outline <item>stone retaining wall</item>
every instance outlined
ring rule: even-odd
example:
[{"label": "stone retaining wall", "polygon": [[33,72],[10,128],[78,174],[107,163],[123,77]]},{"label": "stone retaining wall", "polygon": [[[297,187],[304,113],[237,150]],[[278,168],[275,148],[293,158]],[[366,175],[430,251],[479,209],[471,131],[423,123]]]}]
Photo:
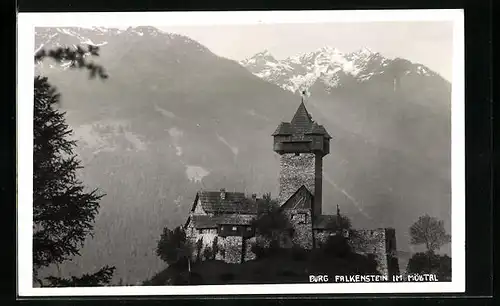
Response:
[{"label": "stone retaining wall", "polygon": [[396,245],[395,244],[395,233],[393,229],[389,229],[381,228],[383,229],[363,230],[351,230],[349,237],[350,244],[354,251],[360,254],[373,254],[377,263],[379,272],[383,275],[390,277],[394,274],[399,274],[399,268],[397,264],[397,259],[395,256]]},{"label": "stone retaining wall", "polygon": [[313,234],[314,236],[314,246],[315,248],[319,248],[324,244],[327,242],[331,235],[331,234],[335,234],[335,231],[333,230],[314,230]]},{"label": "stone retaining wall", "polygon": [[[291,221],[290,221],[293,228],[293,233],[291,237],[291,243],[299,246],[305,249],[313,249],[313,237],[311,211],[310,209],[287,209],[283,211]],[[303,220],[292,220],[292,215],[297,214],[305,214],[305,223],[302,223]]]},{"label": "stone retaining wall", "polygon": [[225,256],[224,261],[230,263],[241,263],[242,255],[242,237],[238,236],[229,236],[225,238]]}]

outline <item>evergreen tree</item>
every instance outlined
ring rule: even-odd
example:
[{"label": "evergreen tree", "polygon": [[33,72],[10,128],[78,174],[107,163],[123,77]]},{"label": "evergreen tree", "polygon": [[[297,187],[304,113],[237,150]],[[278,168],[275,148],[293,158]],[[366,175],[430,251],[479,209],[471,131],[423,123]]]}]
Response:
[{"label": "evergreen tree", "polygon": [[189,273],[191,269],[191,263],[194,247],[187,238],[185,231],[180,227],[176,227],[173,231],[165,227],[161,235],[157,245],[156,252],[157,256],[168,264],[172,265],[187,261],[187,266]]},{"label": "evergreen tree", "polygon": [[276,200],[271,197],[270,193],[268,193],[263,195],[262,201],[259,201],[258,206],[258,215],[257,219],[253,223],[253,225],[256,229],[257,233],[271,239],[277,239],[276,235],[283,232],[292,230],[292,226],[289,218],[283,211]]},{"label": "evergreen tree", "polygon": [[213,241],[212,242],[212,248],[213,254],[213,258],[210,258],[215,260],[218,253],[220,253],[221,249],[219,248],[218,241],[218,236],[215,236]]},{"label": "evergreen tree", "polygon": [[84,274],[83,276],[79,277],[72,276],[71,278],[61,278],[50,276],[46,278],[49,282],[49,286],[54,287],[78,287],[101,286],[105,286],[109,284],[113,276],[114,271],[114,267],[105,266],[97,272],[92,274]]},{"label": "evergreen tree", "polygon": [[70,68],[75,69],[87,69],[91,78],[98,76],[102,79],[107,79],[108,75],[102,66],[89,61],[86,59],[89,55],[97,57],[99,56],[99,46],[88,45],[86,49],[78,45],[76,48],[66,47],[61,47],[50,50],[41,49],[35,54],[34,59],[35,63],[38,63],[48,58],[53,60],[59,63],[64,62],[70,62]]},{"label": "evergreen tree", "polygon": [[[34,82],[34,144],[33,167],[33,274],[34,280],[41,285],[46,285],[38,276],[40,269],[55,264],[57,265],[75,256],[80,255],[80,250],[87,236],[92,236],[93,224],[99,208],[99,200],[105,195],[99,193],[97,189],[88,191],[77,177],[77,170],[81,168],[81,163],[74,152],[76,142],[69,139],[72,131],[65,121],[65,113],[56,109],[60,96],[45,77],[36,76]],[[84,60],[85,51],[79,47],[75,50],[61,48],[49,52],[41,51],[35,55],[35,61],[39,61],[46,57],[51,57],[57,61],[70,60],[74,62],[73,68],[88,68],[91,72],[91,76],[97,74],[103,78],[107,77],[102,67],[89,63]],[[49,281],[49,286],[85,286],[104,285],[109,283],[116,267],[103,266],[98,272],[68,279],[50,276],[45,279]],[[90,53],[98,56],[97,50],[89,47]]]}]

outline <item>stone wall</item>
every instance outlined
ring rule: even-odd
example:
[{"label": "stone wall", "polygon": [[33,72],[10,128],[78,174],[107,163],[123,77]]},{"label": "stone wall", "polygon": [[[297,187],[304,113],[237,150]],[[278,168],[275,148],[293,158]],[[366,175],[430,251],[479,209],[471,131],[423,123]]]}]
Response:
[{"label": "stone wall", "polygon": [[333,230],[315,230],[313,231],[314,239],[314,246],[315,248],[319,248],[328,241],[329,237],[333,234],[333,235],[337,233]]},{"label": "stone wall", "polygon": [[[217,229],[209,229],[199,230],[192,228],[192,234],[188,236],[190,240],[193,247],[193,260],[199,260],[197,259],[204,260],[203,256],[205,249],[213,247],[213,242],[217,234]],[[198,245],[201,241],[201,248],[198,247]]]},{"label": "stone wall", "polygon": [[[224,237],[218,236],[215,229],[206,230],[204,232],[195,229],[194,231],[198,234],[189,238],[193,246],[193,260],[206,260],[204,253],[206,249],[210,249],[213,253],[214,249],[214,240],[217,238],[216,242],[217,246],[216,248],[215,259],[231,263],[240,263],[242,260],[242,254],[244,254],[243,260],[250,260],[255,259],[255,255],[252,251],[251,248],[255,241],[255,237],[248,239],[247,238],[243,244],[243,238],[240,236],[232,236]],[[201,247],[199,250],[198,247],[199,241],[201,241]]]},{"label": "stone wall", "polygon": [[243,247],[242,237],[238,236],[229,236],[224,239],[225,241],[224,246],[225,244],[225,254],[224,261],[230,263],[241,263],[242,255],[242,245]]},{"label": "stone wall", "polygon": [[[291,239],[292,244],[301,246],[302,248],[309,249],[313,248],[312,218],[310,209],[285,209],[284,212],[290,220],[292,226],[294,230]],[[292,220],[292,216],[296,214],[305,214],[305,223],[302,223],[302,220]]]},{"label": "stone wall", "polygon": [[[399,267],[392,262],[389,267],[389,262],[395,255],[395,235],[393,229],[383,229],[363,230],[352,230],[349,236],[350,244],[354,251],[361,254],[373,254],[378,265],[378,270],[381,274],[389,277],[394,274],[399,272]],[[387,249],[393,245],[393,250]]]},{"label": "stone wall", "polygon": [[397,251],[396,236],[395,229],[391,228],[386,228],[385,231],[386,243],[386,247],[388,266],[388,270],[389,276],[391,279],[393,275],[399,275],[400,273],[398,256]]},{"label": "stone wall", "polygon": [[[245,239],[240,236],[234,236],[222,237],[217,235],[216,229],[202,230],[197,230],[188,226],[188,230],[192,234],[188,236],[193,244],[193,260],[197,260],[199,255],[203,261],[205,249],[209,248],[214,252],[214,240],[217,236],[217,252],[214,259],[224,261],[230,263],[240,263],[243,261],[255,260],[256,256],[252,250],[252,246],[257,243],[265,247],[269,247],[270,239],[260,236]],[[399,274],[399,267],[396,250],[396,241],[394,229],[384,229],[362,230],[350,230],[348,238],[351,246],[354,252],[365,255],[371,254],[375,256],[379,272],[384,275],[390,278],[395,274]],[[291,220],[294,231],[293,235],[290,239],[288,232],[276,234],[279,235],[280,247],[290,247],[295,244],[307,249],[314,247],[320,247],[321,243],[325,243],[333,232],[328,230],[313,230],[311,220],[311,211],[307,209],[288,209],[284,211],[290,218],[293,213],[302,213],[306,214],[306,222],[301,224]],[[198,241],[201,241],[201,249],[197,249]]]},{"label": "stone wall", "polygon": [[307,188],[314,196],[315,188],[315,153],[302,153],[297,156],[293,153],[288,153],[280,155],[279,195],[278,199],[280,206],[287,200],[304,184]]}]

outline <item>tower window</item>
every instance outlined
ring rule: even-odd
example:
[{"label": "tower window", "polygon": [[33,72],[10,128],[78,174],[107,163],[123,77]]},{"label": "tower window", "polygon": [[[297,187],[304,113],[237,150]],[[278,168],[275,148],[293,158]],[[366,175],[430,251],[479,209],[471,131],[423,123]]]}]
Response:
[{"label": "tower window", "polygon": [[343,231],[343,236],[346,238],[350,237],[349,236],[349,231],[345,229]]}]

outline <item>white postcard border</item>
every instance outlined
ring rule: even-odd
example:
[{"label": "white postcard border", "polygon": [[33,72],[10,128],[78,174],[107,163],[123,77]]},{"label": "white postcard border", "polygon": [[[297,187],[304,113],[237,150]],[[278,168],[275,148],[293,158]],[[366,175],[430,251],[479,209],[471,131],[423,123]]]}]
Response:
[{"label": "white postcard border", "polygon": [[[300,294],[371,293],[440,293],[451,292],[456,293],[465,291],[465,126],[464,21],[463,10],[380,10],[376,11],[298,11],[220,12],[167,12],[119,13],[22,13],[18,14],[17,101],[18,188],[17,217],[18,251],[18,295],[23,297],[34,296],[104,296],[179,295],[203,295]],[[34,27],[91,26],[113,27],[123,25],[129,26],[208,25],[228,25],[282,23],[295,23],[380,22],[383,21],[450,21],[454,22],[453,54],[452,105],[452,139],[452,282],[446,283],[348,283],[244,285],[155,286],[103,287],[79,288],[32,288],[32,230],[33,152],[33,88],[34,68],[33,64],[34,34]]]}]

